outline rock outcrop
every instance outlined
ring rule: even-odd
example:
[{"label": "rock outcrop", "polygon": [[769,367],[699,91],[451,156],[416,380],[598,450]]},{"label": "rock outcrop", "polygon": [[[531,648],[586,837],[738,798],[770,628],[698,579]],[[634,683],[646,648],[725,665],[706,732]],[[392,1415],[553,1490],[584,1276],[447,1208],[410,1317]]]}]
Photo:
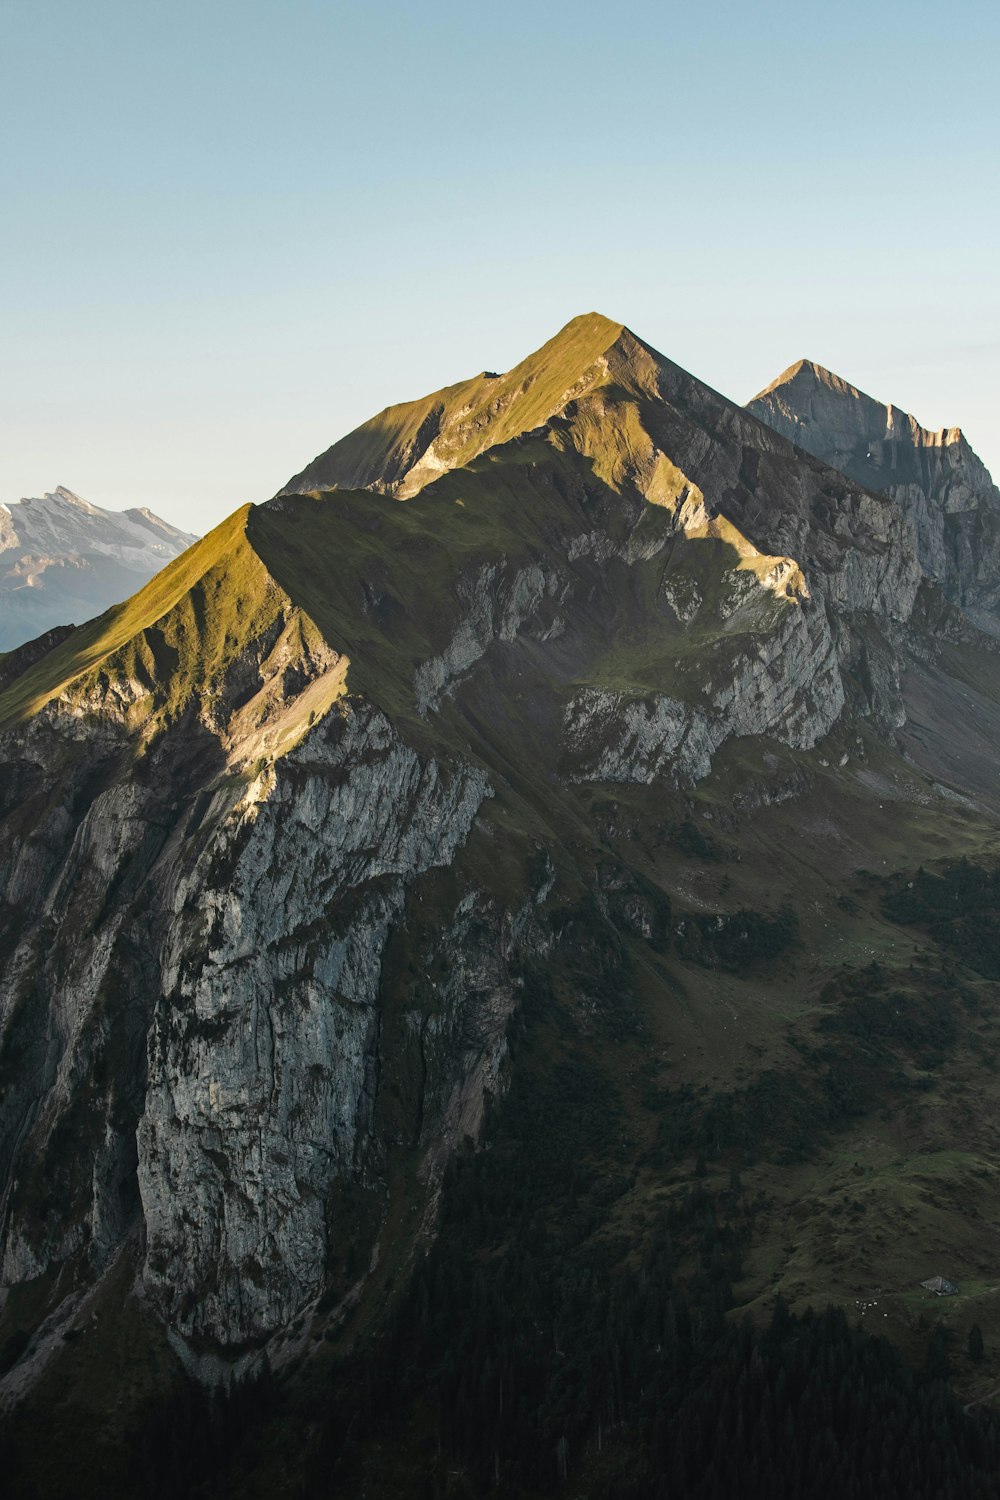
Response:
[{"label": "rock outcrop", "polygon": [[[334,1180],[377,1168],[374,1115],[379,1067],[379,994],[382,952],[410,885],[423,871],[451,862],[490,787],[483,770],[420,759],[377,710],[345,703],[328,710],[288,755],[249,775],[211,754],[186,731],[159,744],[148,765],[131,772],[119,764],[113,785],[92,795],[93,783],[109,776],[106,738],[88,744],[73,776],[59,779],[49,758],[61,755],[58,717],[35,732],[18,790],[58,783],[47,810],[28,837],[5,846],[4,909],[27,919],[21,936],[8,929],[2,999],[8,1079],[3,1108],[7,1203],[3,1280],[7,1285],[43,1275],[51,1265],[80,1256],[97,1275],[141,1216],[146,1240],[142,1284],[171,1327],[228,1345],[271,1333],[321,1292],[330,1234],[328,1193]],[[179,780],[175,760],[186,753],[202,758],[202,776]],[[428,1090],[448,1092],[448,1054],[428,1073]]]}]

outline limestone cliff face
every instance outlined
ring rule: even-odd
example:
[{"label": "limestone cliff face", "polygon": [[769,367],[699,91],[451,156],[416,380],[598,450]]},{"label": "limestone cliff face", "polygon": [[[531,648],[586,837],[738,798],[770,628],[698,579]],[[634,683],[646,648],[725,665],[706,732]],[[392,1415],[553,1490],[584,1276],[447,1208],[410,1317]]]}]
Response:
[{"label": "limestone cliff face", "polygon": [[[249,775],[183,734],[163,740],[147,767],[123,767],[113,735],[97,734],[68,776],[59,774],[58,716],[36,727],[29,743],[7,736],[8,815],[23,813],[29,787],[48,787],[48,806],[28,836],[19,839],[7,821],[3,883],[9,952],[0,990],[8,1077],[2,1113],[6,1207],[3,1280],[9,1286],[76,1258],[97,1275],[138,1223],[144,1230],[143,1286],[171,1328],[231,1345],[272,1332],[322,1291],[330,1234],[331,1183],[367,1171],[380,1152],[374,1124],[380,1068],[379,988],[383,950],[409,885],[425,871],[452,860],[490,789],[483,771],[422,758],[400,741],[385,716],[362,702],[334,706],[287,756]],[[448,1109],[451,1057],[444,1044],[429,1059],[426,1088]],[[200,774],[178,783],[178,761],[201,756]],[[478,1024],[455,999],[468,1049]],[[427,1137],[439,1139],[433,1108],[427,1105]]]},{"label": "limestone cliff face", "polygon": [[995,611],[1000,603],[1000,492],[959,428],[926,431],[911,415],[872,399],[829,371],[809,361],[799,361],[750,402],[746,409],[807,451],[867,488],[895,500],[905,521],[908,536],[925,574],[939,584],[953,601],[981,614]]},{"label": "limestone cliff face", "polygon": [[235,802],[223,788],[204,813],[211,833],[170,872],[165,902],[172,915],[161,959],[161,992],[151,1018],[145,1105],[138,1131],[138,1179],[147,1236],[144,1278],[166,1318],[183,1332],[205,1334],[225,1342],[277,1329],[321,1291],[329,1228],[327,1199],[332,1182],[364,1171],[372,1156],[379,1061],[379,993],[382,956],[391,926],[402,914],[406,885],[425,871],[451,861],[489,788],[484,773],[464,767],[450,772],[402,745],[384,716],[362,706],[330,715],[293,753],[252,780]]},{"label": "limestone cliff face", "polygon": [[695,783],[709,774],[715,752],[729,737],[770,737],[796,748],[811,748],[837,723],[845,704],[845,692],[836,650],[824,612],[787,611],[778,629],[727,659],[725,671],[706,678],[700,701],[691,704],[663,694],[634,695],[591,687],[569,701],[565,726],[565,772],[575,780],[649,783],[663,776],[681,785]]}]

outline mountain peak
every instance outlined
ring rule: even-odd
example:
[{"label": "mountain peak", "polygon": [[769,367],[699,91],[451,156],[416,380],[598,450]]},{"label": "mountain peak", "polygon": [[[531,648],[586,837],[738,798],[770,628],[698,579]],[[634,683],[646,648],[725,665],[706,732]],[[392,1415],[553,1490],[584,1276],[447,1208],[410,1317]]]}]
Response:
[{"label": "mountain peak", "polygon": [[[965,442],[959,427],[946,427],[935,431],[923,428],[917,419],[903,409],[873,397],[823,365],[805,358],[792,364],[747,403],[747,409],[810,451],[823,458],[831,442],[850,439],[871,442],[893,441],[924,448],[940,448]],[[821,431],[825,439],[819,450],[803,438],[804,431],[812,425]]]},{"label": "mountain peak", "polygon": [[[965,442],[960,427],[945,427],[937,430],[925,429],[908,411],[872,396],[823,365],[808,359],[800,359],[792,364],[748,403],[748,409],[754,412],[756,403],[774,404],[775,399],[804,422],[806,404],[825,397],[828,403],[839,402],[845,410],[864,411],[875,437],[884,426],[884,435],[898,439],[903,432],[909,433],[918,445],[940,447]],[[824,414],[829,418],[831,408],[828,404]]]},{"label": "mountain peak", "polygon": [[17,503],[22,506],[40,509],[56,509],[69,510],[90,515],[100,514],[99,509],[65,486],[59,484],[54,490],[45,492],[40,496],[24,496]]},{"label": "mountain peak", "polygon": [[606,336],[610,344],[614,342],[626,329],[624,324],[594,310],[573,316],[549,343],[554,345],[568,338],[572,340],[578,333],[595,334],[601,337]]},{"label": "mountain peak", "polygon": [[406,500],[442,473],[469,462],[487,449],[516,438],[548,421],[571,400],[608,379],[607,356],[627,337],[634,343],[630,361],[643,346],[624,325],[593,311],[576,316],[536,351],[504,374],[488,371],[414,401],[389,407],[327,450],[287,483],[282,493],[349,488],[368,488]]},{"label": "mountain peak", "polygon": [[59,501],[74,508],[83,510],[89,513],[97,508],[64,485],[58,485],[54,491],[46,494],[45,498]]},{"label": "mountain peak", "polygon": [[800,358],[788,367],[748,403],[748,407],[753,408],[753,404],[775,393],[794,386],[798,389],[809,388],[820,388],[875,405],[883,405],[823,365],[808,358]]},{"label": "mountain peak", "polygon": [[908,412],[873,398],[823,366],[800,359],[748,403],[748,411],[794,443],[873,492],[884,494],[899,503],[917,554],[928,577],[940,584],[949,598],[982,614],[991,614],[1000,607],[1000,566],[997,562],[997,539],[1000,534],[1000,496],[988,472],[957,426],[928,431]]}]

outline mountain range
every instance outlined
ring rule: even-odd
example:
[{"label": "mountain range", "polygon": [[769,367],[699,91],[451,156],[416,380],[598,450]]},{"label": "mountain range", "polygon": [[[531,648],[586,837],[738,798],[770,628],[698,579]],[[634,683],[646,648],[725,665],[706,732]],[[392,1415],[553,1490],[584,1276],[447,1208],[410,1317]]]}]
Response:
[{"label": "mountain range", "polygon": [[55,628],[86,619],[127,597],[195,540],[142,507],[119,513],[101,509],[60,486],[55,491],[0,507],[0,651],[7,652]]},{"label": "mountain range", "polygon": [[[18,659],[0,680],[0,1182],[4,1212],[0,1354],[8,1462],[43,1494],[754,1494],[740,1445],[786,1403],[781,1452],[828,1475],[811,1493],[917,1493],[960,1462],[962,1494],[988,1494],[997,1437],[962,1409],[1000,1383],[996,1049],[1000,1044],[997,489],[957,429],[934,434],[804,361],[740,409],[611,319],[587,314],[506,374],[487,373],[378,415],[309,464],[271,501],[239,510],[120,605]],[[745,1457],[787,1494],[773,1436]],[[929,1419],[898,1453],[907,1390]],[[836,1420],[823,1406],[824,1368],[848,1394]],[[945,1300],[920,1289],[936,1274],[960,1288]],[[835,1419],[842,1438],[828,1464],[821,1446]]]}]

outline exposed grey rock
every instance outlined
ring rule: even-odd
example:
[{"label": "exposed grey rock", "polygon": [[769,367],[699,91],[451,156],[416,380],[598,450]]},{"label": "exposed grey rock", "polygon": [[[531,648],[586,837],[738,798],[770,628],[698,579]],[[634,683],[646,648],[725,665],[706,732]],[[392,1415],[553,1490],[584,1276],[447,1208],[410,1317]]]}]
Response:
[{"label": "exposed grey rock", "polygon": [[[181,870],[167,897],[175,917],[162,961],[163,993],[152,1019],[146,1104],[139,1130],[139,1182],[147,1231],[146,1281],[167,1318],[184,1332],[207,1333],[225,1342],[275,1329],[322,1289],[327,1230],[325,1200],[331,1181],[363,1167],[372,1132],[370,1074],[377,1048],[380,963],[390,924],[401,915],[406,882],[433,865],[447,864],[466,835],[488,787],[484,773],[463,769],[453,776],[401,745],[384,716],[362,708],[331,719],[260,780],[217,823],[194,863]],[[341,914],[349,890],[361,897],[349,922]],[[189,1312],[191,1286],[206,1286],[205,1294]]]},{"label": "exposed grey rock", "polygon": [[844,708],[845,694],[836,648],[823,610],[789,604],[780,628],[727,659],[716,681],[706,682],[703,703],[693,704],[660,694],[637,696],[588,688],[569,703],[565,723],[567,773],[576,780],[649,783],[661,775],[678,784],[696,782],[710,773],[713,754],[728,738],[744,736],[771,737],[796,748],[810,748],[834,726]]},{"label": "exposed grey rock", "polygon": [[981,616],[1000,607],[1000,492],[959,428],[926,431],[911,415],[868,396],[819,365],[803,360],[792,366],[747,405],[748,410],[800,446],[860,484],[897,502],[904,519],[907,535],[925,574],[943,588],[949,598]]},{"label": "exposed grey rock", "polygon": [[559,586],[556,574],[537,565],[514,570],[502,559],[480,569],[474,577],[460,580],[457,593],[467,611],[444,652],[421,665],[417,670],[415,684],[418,704],[421,714],[438,707],[443,697],[453,691],[458,680],[483,656],[494,641],[513,641],[522,625],[531,617],[547,593],[552,597],[558,594]]},{"label": "exposed grey rock", "polygon": [[[51,1263],[83,1252],[99,1267],[114,1253],[135,1219],[121,1193],[123,1179],[137,1179],[146,1244],[143,1278],[148,1295],[173,1328],[232,1344],[275,1330],[322,1290],[328,1233],[327,1194],[333,1180],[363,1169],[373,1142],[373,1093],[378,1069],[380,964],[389,926],[401,914],[406,888],[423,870],[451,861],[490,786],[483,771],[420,759],[370,705],[348,701],[317,723],[294,752],[249,779],[223,773],[195,801],[167,808],[153,789],[128,778],[95,797],[75,830],[65,801],[15,853],[5,873],[6,895],[35,920],[5,968],[0,1000],[8,1024],[30,982],[45,999],[31,1022],[42,1072],[2,1112],[9,1208],[3,1270],[6,1284],[40,1275]],[[82,1179],[78,1154],[71,1166],[78,1189],[68,1202],[52,1198],[41,1224],[23,1165],[44,1158],[111,1048],[125,1044],[148,1053],[128,1081],[135,1115],[121,1118],[122,1100],[108,1095],[100,1137],[79,1146],[92,1153],[93,1171]],[[75,918],[73,947],[45,955],[45,927],[69,912]],[[125,1007],[116,1014],[109,997],[116,991]],[[432,1067],[428,1087],[446,1087]]]}]

